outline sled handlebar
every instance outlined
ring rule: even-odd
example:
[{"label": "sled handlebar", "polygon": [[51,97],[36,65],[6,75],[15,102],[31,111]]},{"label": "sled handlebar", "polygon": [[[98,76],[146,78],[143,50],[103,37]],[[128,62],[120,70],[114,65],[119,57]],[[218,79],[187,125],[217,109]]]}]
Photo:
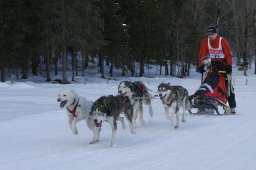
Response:
[{"label": "sled handlebar", "polygon": [[[222,70],[218,70],[218,72],[223,74],[227,74],[227,72]],[[212,72],[214,70],[208,69],[207,72]]]}]

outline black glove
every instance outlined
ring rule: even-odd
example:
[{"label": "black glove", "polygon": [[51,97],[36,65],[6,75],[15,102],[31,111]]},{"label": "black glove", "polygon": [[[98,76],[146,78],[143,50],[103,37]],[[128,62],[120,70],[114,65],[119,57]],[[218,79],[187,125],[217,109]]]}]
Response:
[{"label": "black glove", "polygon": [[226,71],[229,75],[232,71],[232,67],[226,63],[224,62],[216,61],[212,61],[212,63],[211,63],[213,68],[214,68],[220,71]]},{"label": "black glove", "polygon": [[201,65],[196,68],[196,72],[203,73],[204,71],[204,65],[203,64]]}]

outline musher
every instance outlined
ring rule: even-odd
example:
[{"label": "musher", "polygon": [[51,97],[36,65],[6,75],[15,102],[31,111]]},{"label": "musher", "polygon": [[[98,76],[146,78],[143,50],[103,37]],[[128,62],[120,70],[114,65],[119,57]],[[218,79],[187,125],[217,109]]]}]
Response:
[{"label": "musher", "polygon": [[227,94],[227,99],[231,110],[230,110],[232,114],[235,114],[236,103],[234,89],[232,83],[231,77],[232,69],[232,57],[230,47],[228,41],[223,37],[219,36],[217,30],[214,26],[211,26],[207,28],[207,33],[208,37],[204,38],[201,42],[200,51],[199,55],[198,62],[197,72],[203,73],[205,65],[206,66],[212,65],[211,66],[211,67],[216,69],[221,72],[225,78],[226,82]]}]

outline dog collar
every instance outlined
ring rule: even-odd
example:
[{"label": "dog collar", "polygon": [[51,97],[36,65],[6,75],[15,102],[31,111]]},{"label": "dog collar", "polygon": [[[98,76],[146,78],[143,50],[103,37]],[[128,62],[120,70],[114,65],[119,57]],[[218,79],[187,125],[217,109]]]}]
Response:
[{"label": "dog collar", "polygon": [[71,110],[67,107],[66,107],[69,112],[74,116],[72,117],[77,117],[76,112],[77,107],[79,102],[79,100],[78,100],[74,108],[72,109],[74,110]]}]

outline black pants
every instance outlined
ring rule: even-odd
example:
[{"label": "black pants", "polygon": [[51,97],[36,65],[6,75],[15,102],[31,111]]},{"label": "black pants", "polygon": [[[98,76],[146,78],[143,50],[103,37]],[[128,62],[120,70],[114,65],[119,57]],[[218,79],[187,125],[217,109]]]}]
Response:
[{"label": "black pants", "polygon": [[228,99],[227,97],[230,107],[231,108],[235,108],[236,107],[236,103],[235,96],[234,92],[230,92],[230,96],[228,96]]},{"label": "black pants", "polygon": [[[236,103],[234,89],[232,83],[232,81],[233,80],[229,79],[227,74],[224,74],[225,80],[227,91],[228,92],[229,90],[229,94],[227,94],[227,98],[230,108],[234,108],[236,107]],[[231,74],[228,75],[231,77]]]}]

